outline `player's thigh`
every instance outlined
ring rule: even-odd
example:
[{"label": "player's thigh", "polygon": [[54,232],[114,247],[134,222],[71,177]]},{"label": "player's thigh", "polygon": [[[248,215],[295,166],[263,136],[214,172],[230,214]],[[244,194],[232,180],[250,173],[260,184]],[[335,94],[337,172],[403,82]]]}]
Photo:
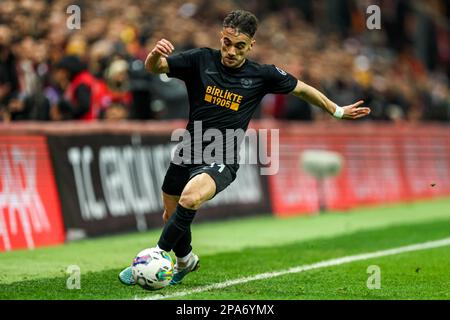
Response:
[{"label": "player's thigh", "polygon": [[213,178],[207,173],[199,173],[189,180],[184,189],[179,200],[180,205],[184,207],[189,209],[196,210],[201,206],[201,204],[210,199],[215,195],[216,191],[216,184]]}]

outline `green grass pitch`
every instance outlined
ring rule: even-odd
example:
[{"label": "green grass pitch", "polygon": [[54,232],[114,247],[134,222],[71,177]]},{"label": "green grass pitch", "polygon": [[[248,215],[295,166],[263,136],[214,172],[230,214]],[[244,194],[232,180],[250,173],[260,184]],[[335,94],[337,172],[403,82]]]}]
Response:
[{"label": "green grass pitch", "polygon": [[[201,269],[187,276],[182,284],[157,291],[146,291],[138,287],[127,287],[120,284],[117,278],[118,272],[132,261],[133,255],[143,248],[154,246],[159,236],[160,230],[79,241],[62,246],[0,253],[0,299],[144,299],[153,297],[175,299],[362,299],[450,299],[450,246],[398,254],[359,261],[227,286],[219,290],[213,289],[195,293],[190,290],[222,282],[358,254],[378,251],[450,237],[450,199],[436,200],[376,207],[359,208],[348,212],[335,212],[318,215],[283,218],[265,216],[193,225],[193,247],[201,259]],[[67,290],[67,268],[71,265],[79,266],[81,272],[80,289]],[[378,266],[381,272],[380,289],[369,289],[366,284],[370,275],[366,269],[372,265]],[[180,297],[172,296],[181,292],[186,294]]]}]

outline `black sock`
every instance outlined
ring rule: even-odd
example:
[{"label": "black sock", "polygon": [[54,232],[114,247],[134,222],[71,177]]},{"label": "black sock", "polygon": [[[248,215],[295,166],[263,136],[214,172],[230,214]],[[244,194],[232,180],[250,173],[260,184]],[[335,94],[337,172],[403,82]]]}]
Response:
[{"label": "black sock", "polygon": [[192,249],[191,243],[192,239],[190,226],[189,228],[181,237],[173,248],[174,254],[175,252],[176,257],[181,258],[186,256],[190,253]]},{"label": "black sock", "polygon": [[175,211],[171,216],[165,225],[159,240],[158,243],[158,247],[165,251],[169,252],[175,247],[177,243],[188,230],[190,230],[190,226],[195,216],[196,210],[192,210],[185,208],[178,204]]}]

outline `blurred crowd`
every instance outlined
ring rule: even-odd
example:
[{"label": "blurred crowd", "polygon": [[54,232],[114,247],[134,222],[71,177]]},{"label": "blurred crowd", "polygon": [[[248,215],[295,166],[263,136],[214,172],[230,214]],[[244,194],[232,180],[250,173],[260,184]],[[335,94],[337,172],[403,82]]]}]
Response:
[{"label": "blurred crowd", "polygon": [[[177,52],[194,47],[206,47],[219,48],[221,22],[228,12],[240,8],[254,12],[261,22],[256,35],[256,44],[249,58],[262,63],[275,64],[307,83],[315,86],[340,105],[349,104],[363,98],[372,109],[369,119],[389,121],[450,121],[450,55],[449,0],[416,1],[400,0],[379,1],[351,0],[296,1],[254,0],[103,0],[99,1],[53,0],[1,0],[0,5],[0,120],[7,122],[25,120],[56,121],[78,119],[86,121],[99,120],[106,121],[186,118],[188,114],[188,100],[183,82],[163,75],[152,75],[145,71],[143,63],[148,53],[160,38],[171,40]],[[256,117],[282,119],[324,121],[331,118],[299,99],[288,95],[266,95]],[[368,30],[366,23],[368,17],[367,6],[377,4],[381,9],[381,29]],[[76,26],[72,4],[80,8],[81,18],[79,28]]]}]

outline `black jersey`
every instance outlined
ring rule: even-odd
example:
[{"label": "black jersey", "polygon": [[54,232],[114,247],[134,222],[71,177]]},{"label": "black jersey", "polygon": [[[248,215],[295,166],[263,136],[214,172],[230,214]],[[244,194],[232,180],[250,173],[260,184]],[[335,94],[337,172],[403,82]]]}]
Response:
[{"label": "black jersey", "polygon": [[[195,134],[201,134],[210,129],[217,129],[225,135],[228,129],[239,129],[246,130],[253,114],[264,96],[269,93],[288,93],[294,90],[298,80],[290,74],[272,65],[260,64],[247,59],[240,68],[231,68],[224,66],[221,62],[221,51],[208,48],[198,48],[176,54],[167,58],[169,69],[168,77],[177,77],[185,82],[190,103],[189,120],[186,128],[193,138]],[[234,143],[235,159],[237,158],[239,143],[234,140],[226,142],[223,138],[224,150]],[[204,140],[200,151],[192,145],[193,155],[202,152],[209,142]],[[202,133],[194,131],[194,124],[197,120],[201,125]]]}]

